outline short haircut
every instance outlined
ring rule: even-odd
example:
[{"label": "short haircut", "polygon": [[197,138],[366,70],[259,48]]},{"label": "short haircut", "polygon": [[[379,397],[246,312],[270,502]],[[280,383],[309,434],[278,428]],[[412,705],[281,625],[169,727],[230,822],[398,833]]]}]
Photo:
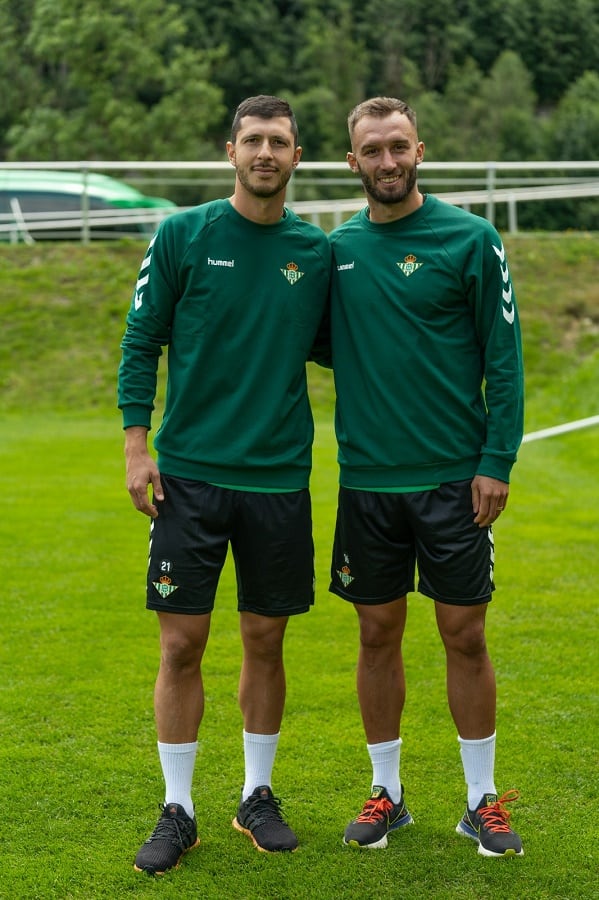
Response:
[{"label": "short haircut", "polygon": [[379,96],[364,101],[357,105],[350,113],[347,121],[350,138],[352,138],[354,130],[357,124],[363,117],[370,116],[378,118],[384,118],[395,112],[399,112],[407,117],[410,122],[417,131],[417,121],[416,114],[412,108],[405,102],[395,98]]},{"label": "short haircut", "polygon": [[297,148],[299,137],[297,124],[294,113],[286,100],[270,95],[259,95],[245,99],[240,103],[236,110],[231,128],[231,142],[234,143],[241,126],[241,118],[248,116],[253,116],[266,119],[278,117],[285,117],[289,119],[294,140],[294,144]]}]

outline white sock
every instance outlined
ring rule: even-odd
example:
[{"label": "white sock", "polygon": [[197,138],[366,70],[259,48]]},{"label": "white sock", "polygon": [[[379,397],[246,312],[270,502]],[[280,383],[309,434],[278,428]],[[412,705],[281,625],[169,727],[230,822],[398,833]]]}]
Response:
[{"label": "white sock", "polygon": [[491,736],[483,739],[473,740],[458,738],[465,778],[468,790],[468,807],[472,810],[476,809],[484,794],[496,794],[494,775],[495,749],[496,743],[496,731]]},{"label": "white sock", "polygon": [[403,739],[399,739],[375,744],[366,744],[372,764],[373,776],[372,782],[373,786],[385,787],[391,799],[395,804],[399,803],[401,795],[400,768],[400,750]]},{"label": "white sock", "polygon": [[198,745],[197,741],[190,743],[171,744],[158,742],[158,750],[165,783],[165,804],[176,803],[183,806],[188,816],[194,818],[194,808],[191,796],[191,790],[194,768]]},{"label": "white sock", "polygon": [[249,733],[243,730],[245,768],[245,781],[242,791],[242,800],[246,800],[257,787],[266,785],[272,788],[272,771],[280,734],[257,734]]}]

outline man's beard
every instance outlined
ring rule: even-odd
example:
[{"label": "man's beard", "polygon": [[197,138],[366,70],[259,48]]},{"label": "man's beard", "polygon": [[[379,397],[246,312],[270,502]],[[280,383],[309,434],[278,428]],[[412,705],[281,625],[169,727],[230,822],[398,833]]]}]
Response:
[{"label": "man's beard", "polygon": [[376,201],[383,204],[394,204],[402,202],[413,190],[417,181],[417,170],[416,166],[409,169],[403,169],[405,178],[391,189],[390,185],[386,190],[378,187],[362,169],[358,165],[358,170],[366,193]]},{"label": "man's beard", "polygon": [[276,182],[262,183],[258,177],[251,179],[253,172],[249,169],[245,169],[237,168],[236,171],[239,181],[248,192],[257,197],[268,198],[276,195],[284,189],[289,181],[294,170],[290,167],[289,169],[279,171]]}]

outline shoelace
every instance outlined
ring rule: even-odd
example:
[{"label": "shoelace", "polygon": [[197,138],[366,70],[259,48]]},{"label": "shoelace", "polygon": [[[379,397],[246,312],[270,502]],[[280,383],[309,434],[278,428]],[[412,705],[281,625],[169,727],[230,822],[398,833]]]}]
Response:
[{"label": "shoelace", "polygon": [[361,823],[375,823],[386,817],[389,811],[392,809],[393,805],[387,798],[380,798],[376,799],[369,799],[365,804],[362,811],[355,821]]},{"label": "shoelace", "polygon": [[[181,827],[177,818],[169,818],[161,817],[158,822],[150,839],[151,841],[157,839],[170,841],[176,846],[185,847],[185,839],[182,833]],[[162,805],[160,808],[165,809]]]},{"label": "shoelace", "polygon": [[484,826],[488,831],[495,832],[510,832],[511,830],[508,824],[511,812],[506,809],[503,804],[512,802],[518,799],[520,795],[518,790],[509,790],[493,804],[479,809],[478,814]]},{"label": "shoelace", "polygon": [[248,817],[251,821],[253,827],[266,822],[274,820],[286,824],[280,811],[281,801],[275,797],[264,798],[260,797],[252,797]]}]

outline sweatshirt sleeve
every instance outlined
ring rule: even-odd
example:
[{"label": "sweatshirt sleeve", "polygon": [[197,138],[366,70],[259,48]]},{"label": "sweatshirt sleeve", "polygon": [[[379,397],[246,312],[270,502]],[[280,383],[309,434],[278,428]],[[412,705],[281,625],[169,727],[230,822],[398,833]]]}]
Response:
[{"label": "sweatshirt sleeve", "polygon": [[328,298],[308,359],[326,368],[332,368],[331,330],[330,309],[330,301]]},{"label": "sweatshirt sleeve", "polygon": [[158,364],[164,346],[168,345],[170,339],[172,316],[177,297],[176,278],[172,275],[173,267],[168,263],[171,255],[168,238],[167,219],[152,240],[142,262],[126,321],[126,329],[121,345],[122,354],[118,374],[118,404],[123,416],[123,427],[138,426],[150,427],[156,391]]},{"label": "sweatshirt sleeve", "polygon": [[330,309],[330,291],[332,268],[332,250],[328,239],[323,235],[320,255],[322,259],[323,276],[326,280],[327,287],[325,304],[319,326],[312,345],[308,359],[326,368],[332,368],[331,328]]},{"label": "sweatshirt sleeve", "polygon": [[474,276],[475,290],[475,311],[476,325],[483,356],[487,418],[486,436],[481,452],[481,458],[477,473],[507,482],[521,442],[523,432],[524,386],[520,327],[516,299],[504,247],[496,230],[489,226],[485,231],[477,265],[478,273]]}]

